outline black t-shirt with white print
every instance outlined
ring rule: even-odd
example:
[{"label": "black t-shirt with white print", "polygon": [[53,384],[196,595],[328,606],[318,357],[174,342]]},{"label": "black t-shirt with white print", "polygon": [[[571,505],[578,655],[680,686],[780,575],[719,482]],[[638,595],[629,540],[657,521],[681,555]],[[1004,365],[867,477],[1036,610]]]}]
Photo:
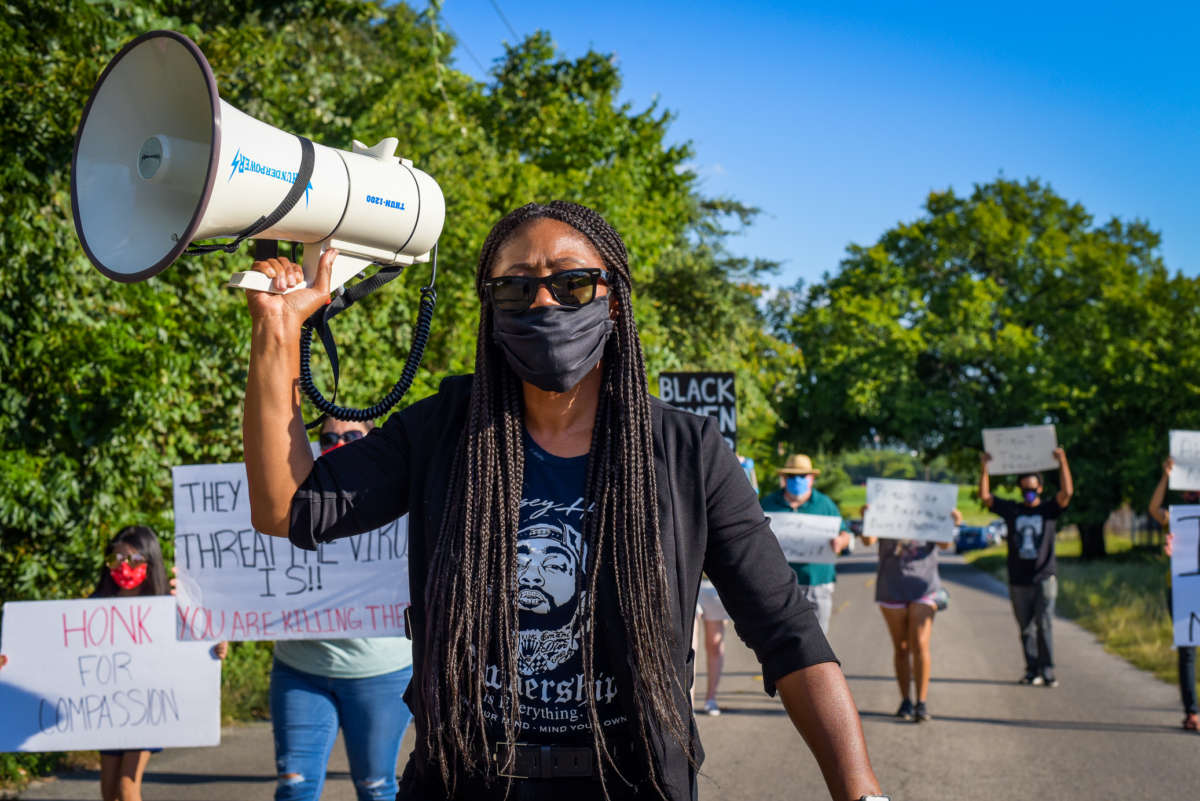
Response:
[{"label": "black t-shirt with white print", "polygon": [[[520,719],[517,737],[520,742],[544,744],[590,742],[591,733],[582,657],[583,598],[588,584],[587,572],[593,565],[584,538],[584,499],[588,457],[561,458],[544,451],[525,434],[525,469],[517,535],[518,670]],[[619,700],[621,688],[603,649],[598,649],[593,675],[599,720],[607,733],[628,724]],[[495,735],[502,735],[501,717],[508,704],[500,693],[505,682],[493,664],[487,674],[488,715],[495,723]]]},{"label": "black t-shirt with white print", "polygon": [[1007,562],[1010,585],[1032,585],[1056,574],[1055,542],[1056,536],[1056,521],[1063,511],[1055,498],[1034,506],[995,497],[990,510],[1004,519],[1007,526]]}]

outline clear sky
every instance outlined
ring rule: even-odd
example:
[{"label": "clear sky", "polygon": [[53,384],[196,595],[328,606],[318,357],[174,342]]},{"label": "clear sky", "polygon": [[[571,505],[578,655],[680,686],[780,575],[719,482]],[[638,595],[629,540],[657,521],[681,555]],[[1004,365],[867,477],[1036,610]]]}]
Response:
[{"label": "clear sky", "polygon": [[714,2],[710,0],[612,0],[596,3],[532,0],[445,0],[443,18],[460,40],[454,66],[480,79],[516,35],[547,29],[564,56],[579,56],[590,48],[616,55],[624,80],[624,97],[640,109],[655,99],[676,114],[671,140],[691,140],[704,193],[731,196],[763,210],[758,222],[731,243],[734,252],[779,260],[784,266],[772,282],[785,287],[835,271],[847,243],[869,244],[895,222],[915,219],[929,190],[951,187],[961,194],[1000,175],[1013,179],[1040,178],[1068,199],[1081,202],[1098,220],[1144,218],[1163,235],[1162,254],[1169,268],[1195,276],[1200,268],[1200,3],[1025,3]]}]

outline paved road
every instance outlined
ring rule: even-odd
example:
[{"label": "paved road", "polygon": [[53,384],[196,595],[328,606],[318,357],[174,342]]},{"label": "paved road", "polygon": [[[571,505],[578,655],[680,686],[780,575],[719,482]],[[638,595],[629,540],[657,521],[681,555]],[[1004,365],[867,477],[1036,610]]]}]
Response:
[{"label": "paved road", "polygon": [[[1176,689],[1104,652],[1091,634],[1064,620],[1056,621],[1055,638],[1060,686],[1052,689],[1016,685],[1025,667],[1004,586],[952,556],[943,558],[942,577],[952,596],[950,609],[938,615],[933,632],[934,671],[928,706],[935,719],[925,724],[905,723],[892,717],[899,703],[886,628],[873,602],[874,554],[864,554],[842,561],[830,636],[860,709],[872,762],[886,791],[903,800],[1028,801],[1047,799],[1130,800],[1194,797],[1200,784],[1200,737],[1177,728],[1182,716]],[[701,798],[741,801],[825,797],[815,761],[795,735],[780,706],[764,696],[751,655],[741,645],[728,661],[732,676],[721,684],[720,700],[729,710],[718,718],[701,717],[700,725],[708,755],[705,768],[712,781],[702,785]]]},{"label": "paved road", "polygon": [[[863,553],[842,562],[831,637],[858,703],[875,769],[893,798],[910,800],[1027,801],[1055,798],[1094,801],[1194,797],[1200,782],[1200,736],[1180,732],[1177,690],[1105,653],[1090,634],[1062,620],[1055,627],[1061,685],[1055,689],[1023,687],[1015,683],[1023,668],[1015,628],[1002,585],[951,556],[944,558],[942,576],[952,595],[951,608],[938,616],[934,629],[934,679],[928,704],[936,720],[925,724],[902,723],[891,717],[899,701],[884,624],[871,599],[875,557]],[[763,693],[757,665],[748,649],[732,640],[719,699],[726,712],[718,717],[701,716],[700,725],[707,754],[700,797],[712,801],[761,801],[826,798],[817,766],[779,705]],[[252,724],[226,728],[219,749],[171,749],[153,757],[143,788],[146,801],[191,801],[195,799],[270,800],[274,784],[269,724]],[[91,801],[97,794],[98,775],[87,772],[42,783],[21,796],[24,800]],[[324,800],[352,801],[354,796],[340,742],[334,753]]]}]

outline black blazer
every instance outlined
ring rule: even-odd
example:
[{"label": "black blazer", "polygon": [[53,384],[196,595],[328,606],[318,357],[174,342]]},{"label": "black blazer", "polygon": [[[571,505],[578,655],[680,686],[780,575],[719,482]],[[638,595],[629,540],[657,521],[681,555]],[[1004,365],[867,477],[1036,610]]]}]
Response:
[{"label": "black blazer", "polygon": [[[836,661],[810,604],[803,597],[754,492],[712,418],[690,414],[652,398],[652,420],[662,549],[671,599],[671,657],[682,686],[690,687],[694,654],[690,646],[701,573],[714,583],[741,639],[753,649],[762,666],[765,690],[774,696],[776,680],[796,670],[821,662]],[[289,538],[296,546],[314,550],[318,543],[371,530],[409,512],[409,566],[414,676],[420,675],[424,662],[426,577],[444,509],[453,455],[465,422],[472,377],[459,376],[444,379],[438,393],[396,413],[369,435],[323,456],[293,498]],[[664,733],[658,733],[654,757],[664,789],[673,801],[695,798],[695,776],[684,752]],[[597,602],[597,619],[614,621],[620,615],[613,592],[604,592],[605,574],[601,574]],[[610,625],[598,632],[610,654],[625,652],[623,627]],[[698,764],[703,758],[688,697],[679,698],[680,716],[691,722],[692,746]],[[437,771],[411,761],[405,777],[434,779]],[[422,700],[411,691],[405,699],[416,712]],[[425,733],[418,727],[417,761]]]}]

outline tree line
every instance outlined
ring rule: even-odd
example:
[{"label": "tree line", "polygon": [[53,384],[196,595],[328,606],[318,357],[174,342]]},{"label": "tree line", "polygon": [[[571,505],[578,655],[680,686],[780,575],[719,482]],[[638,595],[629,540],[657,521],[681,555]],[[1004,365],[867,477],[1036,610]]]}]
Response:
[{"label": "tree line", "polygon": [[1067,517],[1080,527],[1085,558],[1104,555],[1103,525],[1111,512],[1126,503],[1144,509],[1155,484],[1171,428],[1193,429],[1200,425],[1200,280],[1169,270],[1159,255],[1160,237],[1146,221],[1113,219],[1098,224],[1081,204],[1067,201],[1043,182],[997,179],[961,196],[950,190],[930,193],[920,218],[892,227],[870,245],[851,245],[837,272],[811,287],[798,287],[771,300],[771,331],[803,351],[802,377],[778,406],[781,423],[794,440],[837,451],[872,440],[916,450],[922,462],[944,459],[957,471],[977,474],[982,428],[1053,422],[1070,457],[1077,490]]}]

